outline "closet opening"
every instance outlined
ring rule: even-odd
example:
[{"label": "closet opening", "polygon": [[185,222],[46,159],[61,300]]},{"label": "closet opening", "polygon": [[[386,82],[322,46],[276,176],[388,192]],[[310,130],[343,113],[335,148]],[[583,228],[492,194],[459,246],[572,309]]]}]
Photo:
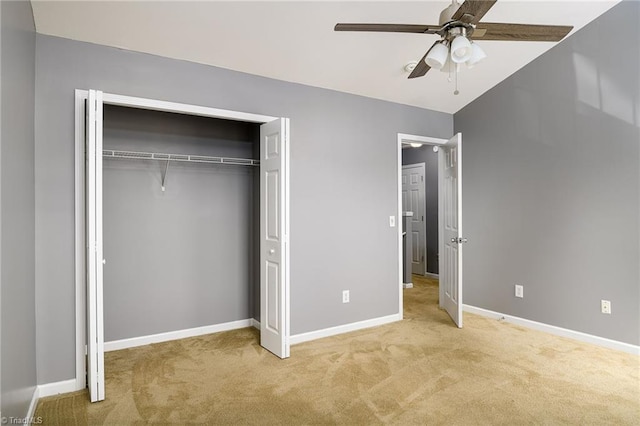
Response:
[{"label": "closet opening", "polygon": [[106,351],[142,345],[154,340],[152,336],[167,333],[218,325],[233,328],[252,325],[260,320],[259,291],[259,124],[164,112],[105,105],[103,119],[103,246],[105,263],[103,277],[104,317],[104,338]]},{"label": "closet opening", "polygon": [[289,124],[287,119],[181,104],[77,90],[76,98],[76,389],[88,388],[93,402],[105,399],[104,352],[153,343],[252,326],[260,329],[260,345],[282,358],[289,357],[289,201],[288,178]]}]

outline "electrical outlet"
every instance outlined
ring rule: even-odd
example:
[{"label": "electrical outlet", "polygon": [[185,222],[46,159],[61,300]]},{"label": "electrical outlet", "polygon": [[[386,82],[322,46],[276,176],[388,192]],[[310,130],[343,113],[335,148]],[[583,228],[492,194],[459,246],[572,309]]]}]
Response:
[{"label": "electrical outlet", "polygon": [[606,314],[611,314],[611,302],[607,300],[601,300],[601,313]]},{"label": "electrical outlet", "polygon": [[349,290],[344,290],[342,294],[342,302],[345,303],[349,303],[350,301],[350,294]]},{"label": "electrical outlet", "polygon": [[389,216],[389,226],[391,227],[395,227],[395,216]]},{"label": "electrical outlet", "polygon": [[515,297],[522,298],[523,298],[523,286],[521,285],[515,285]]}]

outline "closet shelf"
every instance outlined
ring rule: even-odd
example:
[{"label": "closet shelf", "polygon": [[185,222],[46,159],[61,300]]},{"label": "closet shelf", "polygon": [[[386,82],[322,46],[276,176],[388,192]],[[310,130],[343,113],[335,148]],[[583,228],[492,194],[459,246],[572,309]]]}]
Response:
[{"label": "closet shelf", "polygon": [[233,165],[259,166],[260,162],[259,160],[252,159],[225,157],[221,157],[194,155],[173,154],[140,152],[112,150],[103,150],[103,158],[114,158],[144,160],[173,161],[220,164]]}]

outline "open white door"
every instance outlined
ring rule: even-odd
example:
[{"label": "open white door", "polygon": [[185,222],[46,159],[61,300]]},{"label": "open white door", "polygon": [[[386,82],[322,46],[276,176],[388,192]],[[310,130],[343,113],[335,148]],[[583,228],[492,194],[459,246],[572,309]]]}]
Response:
[{"label": "open white door", "polygon": [[462,136],[459,132],[445,144],[440,146],[439,155],[439,240],[440,262],[439,270],[440,292],[440,306],[446,310],[459,328],[463,327],[462,300],[462,286],[463,282],[462,269],[462,244],[467,241],[462,236]]},{"label": "open white door", "polygon": [[87,277],[86,281],[87,309],[87,375],[90,398],[93,403],[105,399],[104,369],[103,299],[103,267],[102,222],[102,131],[103,113],[102,91],[89,90],[86,108],[86,198],[86,232],[87,238],[86,265]]},{"label": "open white door", "polygon": [[261,345],[279,357],[286,358],[290,356],[289,333],[289,233],[286,219],[289,213],[288,197],[289,187],[288,182],[289,120],[282,118],[262,125],[260,131],[261,209],[261,252],[260,313]]}]

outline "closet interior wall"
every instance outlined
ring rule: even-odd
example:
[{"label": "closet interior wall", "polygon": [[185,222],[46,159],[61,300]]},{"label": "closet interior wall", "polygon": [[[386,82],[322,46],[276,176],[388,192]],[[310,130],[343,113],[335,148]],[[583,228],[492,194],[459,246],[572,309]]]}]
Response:
[{"label": "closet interior wall", "polygon": [[[259,320],[259,167],[202,163],[170,162],[166,174],[164,192],[161,183],[166,161],[103,158],[103,204],[104,236],[104,326],[106,342],[254,318]],[[114,150],[259,159],[259,124],[104,105],[104,150]]]}]

